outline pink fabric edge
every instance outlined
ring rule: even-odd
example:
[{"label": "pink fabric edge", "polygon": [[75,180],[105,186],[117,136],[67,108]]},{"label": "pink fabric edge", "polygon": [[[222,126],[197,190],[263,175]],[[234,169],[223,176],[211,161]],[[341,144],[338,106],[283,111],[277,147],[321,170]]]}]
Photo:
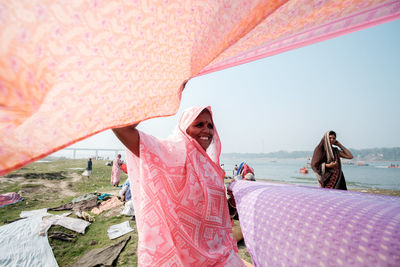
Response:
[{"label": "pink fabric edge", "polygon": [[[400,18],[400,14],[393,14],[365,23],[365,22],[360,24],[349,27],[314,38],[288,46],[274,50],[241,60],[237,61],[233,63],[228,63],[221,66],[209,69],[194,76],[195,77],[222,70],[228,68],[251,62],[257,60],[295,49],[330,39],[360,30],[395,20]],[[301,33],[304,34],[306,32],[314,31],[321,27],[325,27],[330,24],[326,24]],[[352,16],[350,16],[342,19],[347,19]],[[286,39],[283,39],[278,41],[281,42]],[[294,36],[290,36],[291,39]]]}]

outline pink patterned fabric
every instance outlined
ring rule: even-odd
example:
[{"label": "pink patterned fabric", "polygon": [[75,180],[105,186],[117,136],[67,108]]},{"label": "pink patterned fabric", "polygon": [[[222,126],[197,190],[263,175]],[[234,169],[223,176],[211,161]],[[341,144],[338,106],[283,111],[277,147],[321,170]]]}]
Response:
[{"label": "pink patterned fabric", "polygon": [[112,198],[105,201],[101,203],[99,207],[94,207],[91,211],[92,213],[97,215],[103,212],[104,211],[123,205],[123,201],[122,203],[118,198],[119,197],[113,196]]},{"label": "pink patterned fabric", "polygon": [[16,1],[0,0],[0,176],[83,139],[110,128],[127,125],[150,118],[174,114],[179,107],[182,85],[190,78],[283,52],[377,24],[400,18],[400,4],[398,0],[256,0],[252,1],[244,0],[229,1],[219,0],[194,1],[160,0],[145,1],[137,0],[126,1],[108,0],[78,1],[24,0]]},{"label": "pink patterned fabric", "polygon": [[255,266],[399,266],[400,260],[400,197],[369,194],[348,191],[262,182],[237,181],[232,184],[231,188],[235,198],[245,242]]},{"label": "pink patterned fabric", "polygon": [[11,193],[0,194],[0,208],[4,206],[14,204],[23,200],[25,199],[18,194],[14,192],[9,192]]},{"label": "pink patterned fabric", "polygon": [[221,146],[215,126],[213,140],[206,153],[197,142],[186,133],[186,129],[204,108],[208,109],[212,115],[210,107],[194,107],[184,112],[174,133],[168,140],[161,141],[149,135],[140,132],[140,159],[127,150],[128,175],[133,188],[132,193],[139,236],[138,247],[138,265],[146,266],[242,266],[243,262],[234,251],[234,244],[224,185],[224,172],[219,163],[219,158],[221,151]]},{"label": "pink patterned fabric", "polygon": [[120,180],[121,168],[121,166],[120,166],[122,162],[118,157],[116,157],[113,162],[112,170],[111,175],[110,181],[111,185],[118,185]]}]

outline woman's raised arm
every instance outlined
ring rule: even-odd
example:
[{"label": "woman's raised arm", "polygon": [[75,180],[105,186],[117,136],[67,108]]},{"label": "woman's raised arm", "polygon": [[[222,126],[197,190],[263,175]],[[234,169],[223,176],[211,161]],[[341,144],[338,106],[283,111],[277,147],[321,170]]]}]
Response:
[{"label": "woman's raised arm", "polygon": [[133,125],[132,125],[120,128],[116,128],[112,129],[114,133],[121,142],[134,154],[138,157],[140,157],[139,145],[140,141],[139,133],[136,127],[139,124],[135,124]]},{"label": "woman's raised arm", "polygon": [[351,152],[346,148],[338,141],[336,140],[335,146],[336,145],[340,147],[342,151],[339,151],[340,157],[348,159],[353,159],[353,156]]}]

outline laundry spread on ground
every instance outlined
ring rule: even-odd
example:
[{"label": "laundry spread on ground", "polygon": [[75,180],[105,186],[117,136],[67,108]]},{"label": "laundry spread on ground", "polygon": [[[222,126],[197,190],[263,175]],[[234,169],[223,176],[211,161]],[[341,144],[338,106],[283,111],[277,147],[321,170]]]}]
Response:
[{"label": "laundry spread on ground", "polygon": [[400,258],[400,197],[370,194],[330,189],[261,182],[238,181],[231,184],[231,188],[235,198],[245,242],[255,266],[367,266],[397,266]]},{"label": "laundry spread on ground", "polygon": [[39,232],[37,232],[41,235],[45,235],[52,225],[59,225],[66,228],[79,233],[84,234],[85,232],[86,227],[90,226],[90,222],[80,219],[72,218],[68,217],[66,217],[72,213],[65,213],[61,215],[53,215],[45,217],[43,219],[41,223]]},{"label": "laundry spread on ground", "polygon": [[335,0],[313,1],[290,0],[286,1],[255,0],[217,1],[189,1],[184,4],[180,1],[93,1],[61,2],[48,0],[36,1],[1,1],[0,30],[0,133],[0,145],[0,176],[90,136],[113,127],[129,125],[149,118],[171,115],[177,112],[180,102],[183,86],[190,78],[277,54],[399,18],[400,12],[398,0]]},{"label": "laundry spread on ground", "polygon": [[108,235],[110,239],[114,239],[126,234],[134,230],[130,226],[129,221],[125,221],[125,222],[118,224],[110,226],[107,231]]},{"label": "laundry spread on ground", "polygon": [[125,202],[124,208],[121,213],[122,214],[126,216],[135,216],[135,213],[132,200],[128,200],[130,201]]},{"label": "laundry spread on ground", "polygon": [[81,257],[77,262],[73,264],[74,267],[78,267],[101,266],[113,266],[113,262],[116,260],[128,241],[130,240],[130,236],[129,236],[116,243],[106,247],[94,249],[90,251]]},{"label": "laundry spread on ground", "polygon": [[54,256],[48,240],[47,236],[41,236],[38,234],[42,220],[42,215],[32,216],[6,225],[0,226],[0,266],[33,266],[54,267],[58,266],[57,262]]},{"label": "laundry spread on ground", "polygon": [[20,194],[13,192],[9,192],[11,193],[0,194],[0,208],[5,206],[8,205],[14,204],[24,200],[24,198],[19,195]]},{"label": "laundry spread on ground", "polygon": [[119,197],[113,196],[112,198],[105,201],[100,204],[99,207],[96,207],[91,210],[92,213],[97,215],[101,213],[106,210],[113,209],[111,208],[117,207],[123,205],[123,203],[117,198]]},{"label": "laundry spread on ground", "polygon": [[47,212],[47,208],[43,208],[43,209],[32,210],[28,211],[23,211],[20,213],[20,217],[23,218],[27,218],[36,216],[40,217],[49,216],[53,215]]}]

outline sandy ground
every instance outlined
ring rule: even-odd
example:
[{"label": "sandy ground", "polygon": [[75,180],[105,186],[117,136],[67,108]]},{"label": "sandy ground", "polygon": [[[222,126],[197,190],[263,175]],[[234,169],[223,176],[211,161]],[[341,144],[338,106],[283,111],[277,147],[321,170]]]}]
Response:
[{"label": "sandy ground", "polygon": [[[22,196],[32,194],[30,193],[40,194],[40,192],[53,192],[58,194],[58,196],[64,197],[68,197],[77,196],[78,193],[70,189],[69,184],[77,182],[82,179],[89,179],[87,178],[75,173],[72,173],[67,176],[72,178],[71,179],[59,180],[39,179],[41,178],[33,179],[27,179],[23,176],[13,177],[12,178],[2,177],[0,180],[0,185],[11,184],[17,182],[25,188],[20,192]],[[118,195],[120,188],[114,188],[101,193],[107,193],[113,195]]]}]

